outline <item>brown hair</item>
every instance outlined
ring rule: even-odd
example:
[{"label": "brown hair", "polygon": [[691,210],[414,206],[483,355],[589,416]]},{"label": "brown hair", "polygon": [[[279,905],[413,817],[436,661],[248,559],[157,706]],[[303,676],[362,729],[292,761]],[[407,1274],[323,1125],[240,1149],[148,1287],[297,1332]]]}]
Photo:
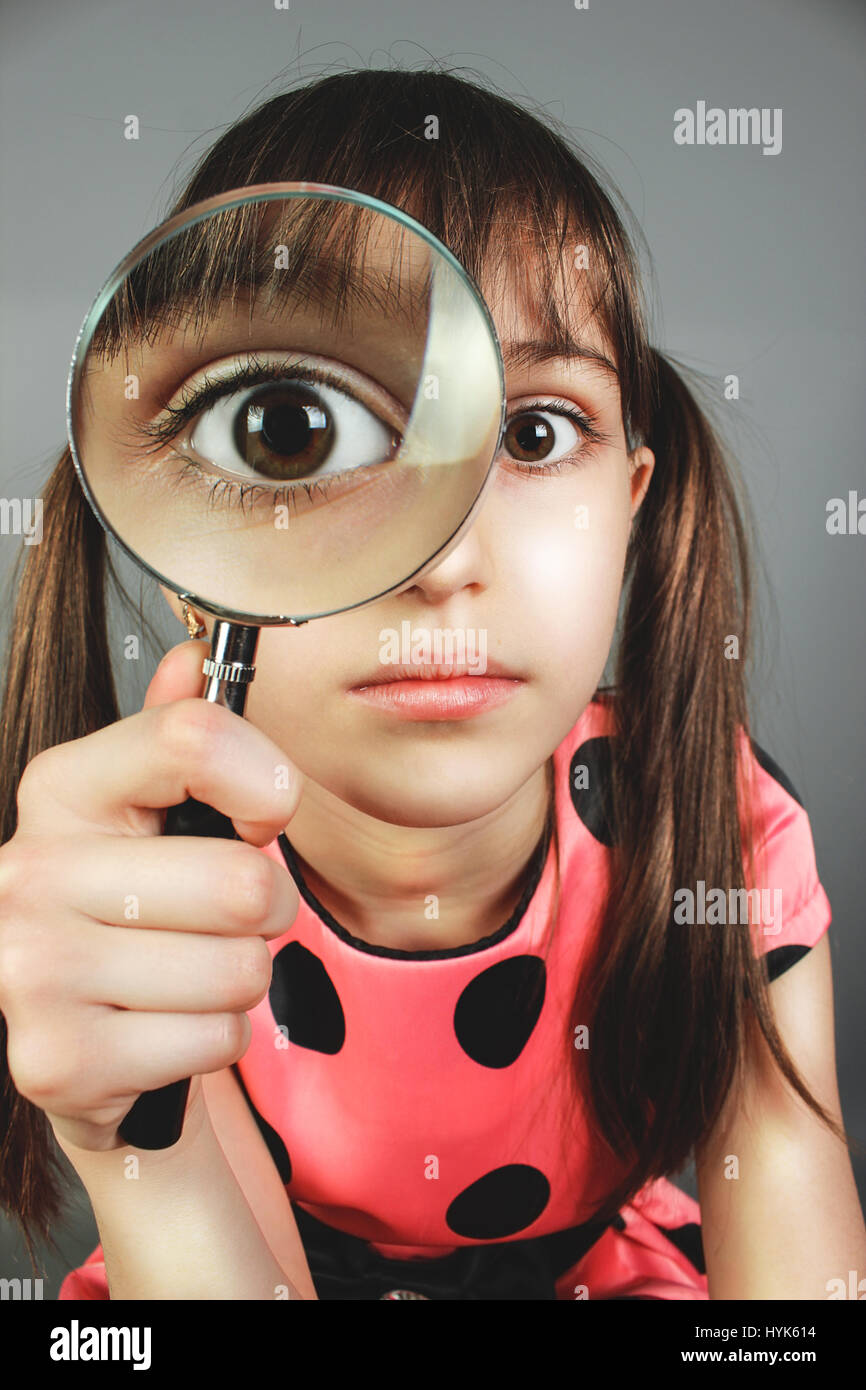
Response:
[{"label": "brown hair", "polygon": [[[628,1171],[598,1214],[610,1217],[651,1178],[678,1172],[710,1132],[740,1071],[752,1018],[790,1085],[844,1142],[846,1134],[809,1093],[781,1042],[769,1003],[766,962],[753,954],[748,923],[711,934],[680,928],[671,920],[674,889],[698,880],[735,889],[745,884],[742,844],[747,844],[749,884],[755,884],[749,791],[740,774],[738,742],[749,729],[744,676],[750,631],[751,585],[744,499],[737,496],[736,471],[685,373],[650,345],[632,241],[590,160],[555,124],[483,85],[435,66],[430,70],[339,71],[267,100],[232,126],[201,159],[170,214],[227,190],[259,183],[304,179],[356,189],[402,208],[432,230],[475,278],[503,261],[511,274],[528,275],[548,337],[566,333],[557,292],[565,260],[579,242],[590,248],[584,289],[619,368],[626,438],[651,447],[658,462],[629,543],[613,695],[611,814],[615,831],[610,892],[598,924],[597,945],[576,990],[573,1022],[590,1024],[591,1049],[576,1051],[570,1033],[563,1040],[577,1096],[591,1106],[597,1133]],[[125,597],[99,525],[81,490],[67,449],[44,490],[44,539],[24,556],[8,650],[0,755],[4,767],[1,842],[16,832],[16,787],[28,762],[43,749],[92,732],[119,718],[106,625],[106,570]],[[45,1114],[17,1093],[8,1073],[2,1022],[0,1202],[17,1217],[32,1255],[31,1237],[48,1239],[62,1207],[59,1171]],[[740,660],[724,659],[724,638],[734,632],[740,639]],[[208,247],[215,278],[227,261],[216,242]],[[425,139],[425,122],[439,118],[438,139]]]}]

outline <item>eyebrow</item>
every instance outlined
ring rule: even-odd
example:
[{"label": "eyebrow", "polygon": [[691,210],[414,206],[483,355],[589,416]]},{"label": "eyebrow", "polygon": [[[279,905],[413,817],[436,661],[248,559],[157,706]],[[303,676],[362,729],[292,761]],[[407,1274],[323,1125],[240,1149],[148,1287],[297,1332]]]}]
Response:
[{"label": "eyebrow", "polygon": [[583,341],[569,337],[561,340],[532,339],[520,341],[512,340],[502,343],[503,358],[506,364],[515,368],[523,366],[542,364],[555,359],[566,361],[583,361],[602,369],[619,381],[619,373],[615,365],[604,352]]}]

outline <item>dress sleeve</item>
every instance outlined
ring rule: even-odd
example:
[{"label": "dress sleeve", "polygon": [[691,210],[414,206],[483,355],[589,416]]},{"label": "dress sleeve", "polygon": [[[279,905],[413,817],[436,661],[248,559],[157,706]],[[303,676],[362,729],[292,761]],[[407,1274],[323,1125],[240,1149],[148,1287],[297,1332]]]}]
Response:
[{"label": "dress sleeve", "polygon": [[100,1243],[88,1258],[83,1265],[69,1272],[62,1282],[58,1295],[58,1301],[110,1300],[102,1248]]},{"label": "dress sleeve", "polygon": [[741,747],[751,781],[753,829],[757,879],[753,887],[761,889],[760,909],[749,913],[756,955],[766,955],[769,979],[774,980],[801,959],[821,938],[832,920],[831,904],[819,879],[811,826],[803,801],[785,773],[761,746],[743,734]]}]

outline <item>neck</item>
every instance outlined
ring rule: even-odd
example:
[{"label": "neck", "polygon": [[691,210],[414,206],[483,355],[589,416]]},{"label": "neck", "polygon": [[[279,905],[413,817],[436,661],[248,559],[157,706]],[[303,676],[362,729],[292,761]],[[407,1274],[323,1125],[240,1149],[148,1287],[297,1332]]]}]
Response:
[{"label": "neck", "polygon": [[356,810],[315,784],[307,782],[301,804],[286,831],[307,887],[331,914],[352,935],[371,944],[413,951],[448,949],[478,941],[501,927],[517,906],[525,885],[527,867],[543,833],[551,795],[551,777],[545,765],[506,803],[480,819],[459,826],[416,828],[394,826]]}]

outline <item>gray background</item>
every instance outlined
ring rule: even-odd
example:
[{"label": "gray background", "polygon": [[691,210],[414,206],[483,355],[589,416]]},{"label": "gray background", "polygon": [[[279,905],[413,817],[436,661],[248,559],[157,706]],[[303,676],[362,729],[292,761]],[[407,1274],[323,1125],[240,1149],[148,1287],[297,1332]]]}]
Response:
[{"label": "gray background", "polygon": [[[293,0],[287,12],[267,0],[19,0],[2,4],[2,327],[0,496],[38,497],[64,440],[65,374],[80,321],[109,271],[165,213],[175,178],[242,112],[296,79],[332,67],[423,65],[428,56],[482,73],[511,95],[540,104],[567,123],[621,191],[644,231],[653,259],[645,262],[655,344],[712,377],[721,419],[737,449],[759,525],[766,576],[761,595],[765,639],[752,687],[754,732],[799,788],[810,814],[821,878],[831,901],[839,1080],[846,1123],[854,1136],[866,1138],[866,1098],[862,1076],[864,972],[862,885],[864,802],[864,537],[826,534],[827,499],[866,489],[863,458],[863,169],[865,9],[841,0],[591,0],[588,12],[565,0],[520,3],[516,0]],[[783,149],[764,156],[759,146],[678,147],[673,142],[673,112],[703,99],[709,106],[783,108]],[[50,1263],[46,1297],[54,1297],[64,1270],[82,1261],[98,1238],[80,1188],[60,1240],[66,1264]],[[0,1228],[0,1275],[30,1274],[16,1235]],[[155,663],[143,659],[123,687],[124,714],[137,709]],[[0,580],[20,547],[18,537],[0,535]],[[152,603],[166,647],[184,633]],[[732,371],[740,376],[740,401],[721,400],[721,382]],[[132,112],[142,121],[139,142],[122,139],[122,119]],[[866,1191],[866,1164],[856,1161],[861,1197]]]}]

